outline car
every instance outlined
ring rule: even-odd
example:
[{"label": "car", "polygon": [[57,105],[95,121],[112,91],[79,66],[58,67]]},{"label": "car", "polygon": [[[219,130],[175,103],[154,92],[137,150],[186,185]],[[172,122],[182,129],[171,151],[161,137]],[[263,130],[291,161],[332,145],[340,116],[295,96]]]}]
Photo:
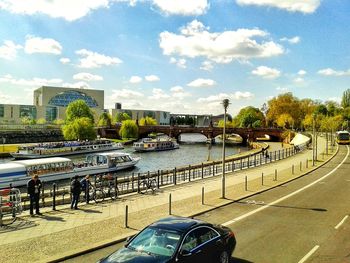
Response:
[{"label": "car", "polygon": [[98,261],[100,263],[129,263],[133,262],[144,263],[170,263],[174,262],[185,263],[226,263],[230,262],[231,256],[236,245],[236,241],[234,233],[228,228],[224,226],[211,224],[200,220],[183,217],[172,216],[162,219],[151,224],[127,241],[123,248]]}]

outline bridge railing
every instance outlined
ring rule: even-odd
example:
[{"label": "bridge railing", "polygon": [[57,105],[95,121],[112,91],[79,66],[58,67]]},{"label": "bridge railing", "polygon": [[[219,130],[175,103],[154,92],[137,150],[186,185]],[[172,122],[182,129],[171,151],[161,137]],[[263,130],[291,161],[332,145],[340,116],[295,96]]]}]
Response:
[{"label": "bridge railing", "polygon": [[[116,196],[115,189],[118,189],[118,196],[133,193],[142,192],[144,185],[144,180],[154,180],[157,189],[168,186],[187,183],[221,175],[222,173],[222,161],[216,160],[199,164],[191,165],[164,170],[150,171],[146,173],[133,173],[119,177],[117,173],[113,174],[109,190],[104,189],[106,198]],[[263,148],[259,149],[253,153],[239,157],[230,157],[225,160],[225,169],[226,173],[231,173],[271,163],[291,157],[307,148],[307,143],[274,151],[268,151]],[[71,197],[69,186],[58,186],[43,182],[43,186],[41,197],[41,206],[54,206],[70,203]],[[23,208],[28,209],[29,203],[27,195],[22,194]],[[97,183],[102,175],[96,175],[92,177],[92,184],[98,188]]]}]

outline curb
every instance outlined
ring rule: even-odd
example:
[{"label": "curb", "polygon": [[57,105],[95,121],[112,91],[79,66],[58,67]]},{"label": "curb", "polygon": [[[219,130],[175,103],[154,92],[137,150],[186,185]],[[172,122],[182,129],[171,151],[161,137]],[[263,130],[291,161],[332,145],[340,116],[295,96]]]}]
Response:
[{"label": "curb", "polygon": [[[201,212],[187,216],[192,218],[203,214],[232,204],[251,197],[281,186],[291,182],[307,175],[320,168],[326,164],[330,161],[336,156],[339,151],[339,147],[337,144],[337,148],[333,155],[327,160],[321,164],[304,173],[303,173],[298,176],[281,183],[277,185],[271,187],[239,198],[235,200],[230,201],[227,203],[211,208],[205,210]],[[140,231],[134,231],[133,234],[128,234],[122,237],[99,244],[93,246],[95,247],[91,247],[60,257],[47,260],[46,262],[51,263],[55,263],[70,259],[101,249],[118,243],[123,242],[128,238],[139,232]]]}]

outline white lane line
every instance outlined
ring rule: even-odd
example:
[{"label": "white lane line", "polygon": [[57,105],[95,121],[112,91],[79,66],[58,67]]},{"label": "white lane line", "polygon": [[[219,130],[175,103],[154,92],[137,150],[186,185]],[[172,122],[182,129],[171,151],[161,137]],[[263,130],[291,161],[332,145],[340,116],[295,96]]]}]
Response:
[{"label": "white lane line", "polygon": [[347,216],[349,215],[345,216],[341,222],[336,226],[335,225],[335,229],[338,229],[346,220],[349,216]]},{"label": "white lane line", "polygon": [[316,252],[316,251],[319,247],[319,245],[316,245],[313,249],[309,251],[309,253],[304,256],[298,263],[302,263],[306,261],[312,254]]},{"label": "white lane line", "polygon": [[314,185],[323,180],[335,172],[347,159],[349,155],[349,146],[347,146],[347,154],[340,164],[339,164],[331,171],[322,177],[311,183],[283,197],[261,207],[251,211],[247,213],[228,221],[222,224],[222,225],[227,226],[236,222],[252,215],[272,206],[285,200],[309,188]]}]

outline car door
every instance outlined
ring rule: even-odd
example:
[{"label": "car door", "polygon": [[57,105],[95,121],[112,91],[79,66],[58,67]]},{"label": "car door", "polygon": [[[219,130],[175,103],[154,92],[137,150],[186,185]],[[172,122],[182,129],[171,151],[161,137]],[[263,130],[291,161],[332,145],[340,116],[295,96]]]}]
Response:
[{"label": "car door", "polygon": [[213,254],[216,244],[215,244],[218,239],[219,235],[214,229],[204,226],[203,227],[199,227],[192,230],[186,235],[182,244],[179,251],[180,255],[180,262],[191,263],[197,263],[210,262],[207,260],[212,260]]}]

